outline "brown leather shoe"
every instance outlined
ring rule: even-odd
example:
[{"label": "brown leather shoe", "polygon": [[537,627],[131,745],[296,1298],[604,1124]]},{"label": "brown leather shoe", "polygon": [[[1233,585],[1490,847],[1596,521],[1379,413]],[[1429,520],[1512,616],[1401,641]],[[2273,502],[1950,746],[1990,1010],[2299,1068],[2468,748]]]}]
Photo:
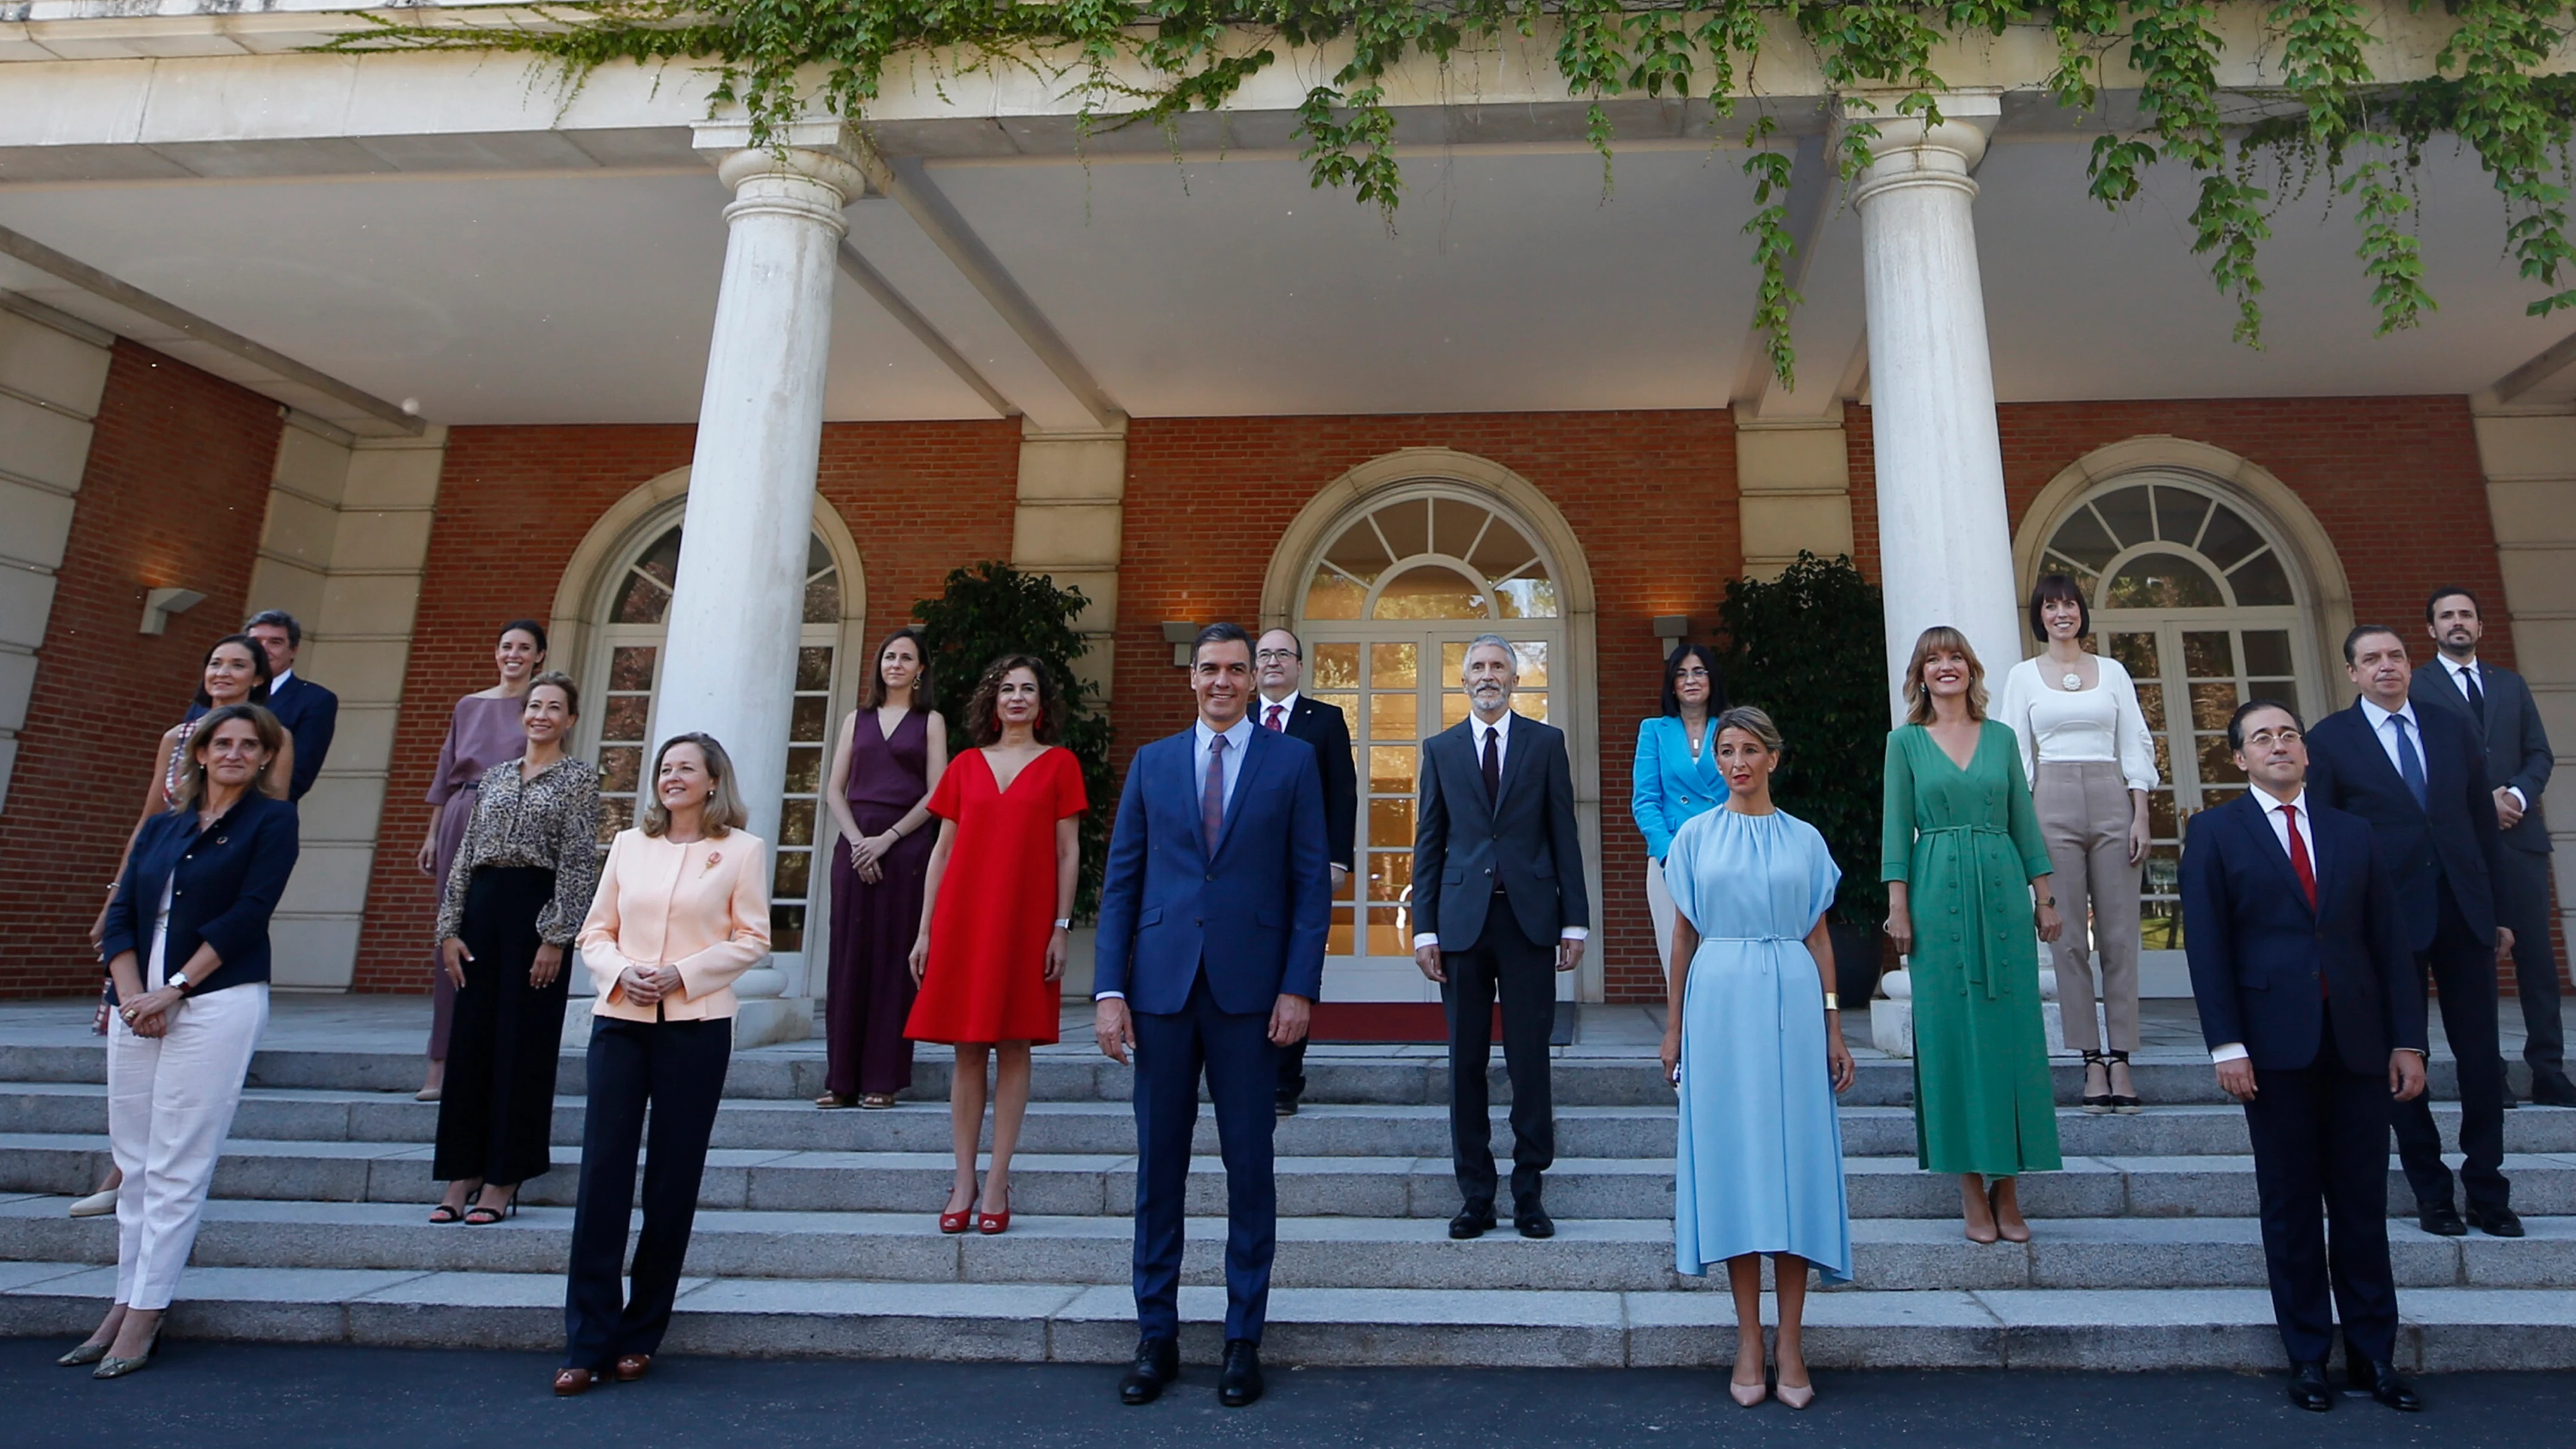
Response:
[{"label": "brown leather shoe", "polygon": [[649,1354],[630,1354],[618,1357],[613,1366],[613,1376],[619,1383],[629,1383],[639,1381],[647,1376],[652,1360]]},{"label": "brown leather shoe", "polygon": [[600,1376],[592,1370],[568,1367],[559,1370],[554,1378],[553,1391],[558,1396],[571,1397],[585,1393],[595,1384]]}]

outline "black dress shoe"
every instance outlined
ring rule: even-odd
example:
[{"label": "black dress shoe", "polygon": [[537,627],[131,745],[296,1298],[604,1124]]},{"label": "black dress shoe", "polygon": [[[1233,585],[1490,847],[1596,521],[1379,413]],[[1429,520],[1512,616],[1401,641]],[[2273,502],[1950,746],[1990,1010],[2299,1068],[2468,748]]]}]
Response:
[{"label": "black dress shoe", "polygon": [[2423,1404],[2409,1382],[2389,1364],[2348,1355],[2348,1377],[2353,1391],[2366,1393],[2380,1403],[2400,1412],[2418,1412]]},{"label": "black dress shoe", "polygon": [[2459,1212],[2447,1201],[2421,1200],[2419,1204],[2419,1226],[2426,1233],[2449,1237],[2464,1236],[2468,1228]]},{"label": "black dress shoe", "polygon": [[1275,1099],[1275,1117],[1283,1119],[1298,1116],[1299,1104],[1297,1099],[1292,1097],[1280,1097]]},{"label": "black dress shoe", "polygon": [[1450,1238],[1461,1240],[1476,1238],[1496,1227],[1497,1220],[1491,1206],[1480,1208],[1471,1206],[1464,1209],[1449,1221],[1448,1230]]},{"label": "black dress shoe", "polygon": [[1248,1340],[1230,1340],[1226,1343],[1218,1387],[1218,1401],[1225,1407],[1245,1407],[1258,1400],[1264,1392],[1264,1382],[1260,1364],[1257,1344]]},{"label": "black dress shoe", "polygon": [[2301,1362],[2293,1365],[2288,1386],[2289,1399],[2298,1407],[2313,1412],[2327,1412],[2333,1407],[2333,1396],[2328,1386],[2323,1364],[2319,1362]]},{"label": "black dress shoe", "polygon": [[2483,1208],[2473,1203],[2466,1209],[2465,1225],[2480,1229],[2488,1235],[2504,1238],[2520,1238],[2525,1236],[2524,1224],[2509,1207]]},{"label": "black dress shoe", "polygon": [[1542,1208],[1534,1206],[1524,1211],[1516,1211],[1514,1218],[1515,1227],[1521,1236],[1528,1239],[1549,1239],[1555,1234],[1555,1226],[1551,1217]]},{"label": "black dress shoe", "polygon": [[1133,1406],[1151,1403],[1160,1396],[1166,1386],[1177,1379],[1179,1367],[1177,1344],[1174,1339],[1149,1337],[1140,1340],[1133,1363],[1119,1384],[1119,1395],[1122,1403]]},{"label": "black dress shoe", "polygon": [[2556,1073],[2545,1079],[2535,1075],[2531,1095],[2532,1102],[2536,1105],[2559,1107],[2576,1107],[2576,1083],[2572,1083],[2564,1073]]}]

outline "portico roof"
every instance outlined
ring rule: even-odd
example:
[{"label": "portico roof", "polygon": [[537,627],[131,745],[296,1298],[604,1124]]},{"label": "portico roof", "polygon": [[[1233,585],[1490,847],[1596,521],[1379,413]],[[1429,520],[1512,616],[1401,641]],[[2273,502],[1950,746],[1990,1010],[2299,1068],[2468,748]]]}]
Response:
[{"label": "portico roof", "polygon": [[[1176,132],[1079,133],[1077,97],[1027,71],[960,73],[918,62],[868,118],[887,193],[855,201],[834,314],[827,417],[844,420],[1025,416],[1058,429],[1132,416],[1721,407],[1792,419],[1868,393],[1857,218],[1826,165],[1827,88],[1785,49],[1763,62],[1759,102],[1800,157],[1791,213],[1803,246],[1796,394],[1770,379],[1753,335],[1752,196],[1738,138],[1755,105],[1721,128],[1701,102],[1623,104],[1612,182],[1580,139],[1582,109],[1528,47],[1508,44],[1405,75],[1400,115],[1406,196],[1392,228],[1345,194],[1312,189],[1289,132],[1314,56],[1266,72],[1222,115],[1190,117]],[[227,344],[226,332],[365,395],[446,424],[687,422],[695,418],[725,239],[725,190],[691,140],[708,107],[701,72],[608,67],[569,96],[519,56],[301,54],[355,21],[296,2],[237,13],[170,2],[148,16],[102,0],[43,0],[0,25],[0,229],[0,288],[159,347],[361,433],[400,425]],[[2036,93],[2053,59],[2043,32],[2013,32],[1944,74],[2005,90],[2005,113],[1978,174],[1977,237],[2000,401],[2483,392],[2534,402],[2576,396],[2576,369],[2528,366],[2568,335],[2567,319],[2524,316],[2533,295],[2505,250],[2505,213],[2473,156],[2440,141],[2417,174],[2425,271],[2440,308],[2418,331],[2375,338],[2353,207],[2324,182],[2284,178],[2263,259],[2266,349],[2230,342],[2234,310],[2189,251],[2192,176],[2165,166],[2116,214],[2084,195],[2093,132]],[[2384,69],[2420,68],[2429,47],[2392,3]],[[100,276],[213,326],[195,331],[141,314]]]}]

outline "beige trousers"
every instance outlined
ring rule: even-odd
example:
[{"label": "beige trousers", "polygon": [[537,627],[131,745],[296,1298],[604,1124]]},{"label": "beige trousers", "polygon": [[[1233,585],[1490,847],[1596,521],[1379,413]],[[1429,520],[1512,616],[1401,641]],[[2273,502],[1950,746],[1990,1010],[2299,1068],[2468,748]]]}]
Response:
[{"label": "beige trousers", "polygon": [[[2134,1052],[2139,1046],[2140,868],[2128,862],[2128,835],[2134,807],[2119,765],[2111,762],[2042,762],[2032,791],[2039,823],[2052,862],[2054,898],[2065,927],[2053,949],[2066,1043],[2078,1051],[2103,1049],[2094,1011],[2098,995],[2112,1051]],[[2100,958],[2098,993],[2092,957]]]}]

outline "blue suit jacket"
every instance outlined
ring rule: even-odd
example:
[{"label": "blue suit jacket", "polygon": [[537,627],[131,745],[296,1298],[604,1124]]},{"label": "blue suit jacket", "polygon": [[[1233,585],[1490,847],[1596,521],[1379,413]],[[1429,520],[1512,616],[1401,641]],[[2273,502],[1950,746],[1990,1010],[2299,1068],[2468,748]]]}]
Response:
[{"label": "blue suit jacket", "polygon": [[1714,741],[1705,739],[1700,757],[1694,760],[1690,752],[1686,727],[1677,716],[1654,716],[1641,721],[1632,767],[1631,815],[1645,837],[1648,856],[1659,861],[1668,853],[1674,836],[1684,823],[1727,799],[1728,788],[1716,765]]},{"label": "blue suit jacket", "polygon": [[[295,745],[289,795],[290,801],[300,801],[312,787],[334,738],[339,700],[333,691],[294,674],[284,686],[273,691],[266,705],[293,738]],[[192,705],[185,718],[193,720],[207,713],[206,707]]]},{"label": "blue suit jacket", "polygon": [[2412,952],[2429,951],[2439,924],[2437,883],[2446,879],[2470,930],[2483,942],[2494,940],[2495,916],[2489,883],[2501,865],[2501,838],[2486,775],[2483,744],[2472,737],[2466,718],[2439,708],[2415,708],[2427,777],[2427,804],[2419,808],[2357,701],[2352,707],[2317,721],[2307,734],[2310,765],[2307,788],[2316,804],[2357,814],[2370,825],[2399,896]]},{"label": "blue suit jacket", "polygon": [[2319,904],[2311,910],[2286,852],[2265,815],[2269,800],[2254,789],[2191,818],[2180,869],[2187,961],[2208,1047],[2243,1043],[2257,1068],[2298,1071],[2318,1059],[2329,1002],[2339,1060],[2353,1073],[2382,1074],[2392,1048],[2426,1048],[2426,999],[2407,943],[2393,885],[2369,824],[2354,815],[2319,804],[2312,773],[2308,792]]},{"label": "blue suit jacket", "polygon": [[1143,746],[1132,760],[1113,829],[1098,920],[1094,992],[1122,992],[1137,1013],[1172,1014],[1183,1010],[1202,969],[1216,1005],[1226,1013],[1267,1015],[1281,994],[1319,996],[1330,912],[1330,877],[1321,779],[1310,745],[1284,733],[1253,728],[1213,857],[1202,840],[1201,781],[1193,778],[1194,728]]},{"label": "blue suit jacket", "polygon": [[192,994],[270,979],[269,921],[296,863],[299,850],[298,813],[291,804],[250,791],[208,830],[200,831],[194,809],[155,814],[138,833],[108,916],[100,950],[102,961],[133,950],[147,976],[153,921],[165,881],[173,887],[164,962],[168,971],[181,970],[202,943],[211,943],[221,960],[218,970],[195,985]]}]

